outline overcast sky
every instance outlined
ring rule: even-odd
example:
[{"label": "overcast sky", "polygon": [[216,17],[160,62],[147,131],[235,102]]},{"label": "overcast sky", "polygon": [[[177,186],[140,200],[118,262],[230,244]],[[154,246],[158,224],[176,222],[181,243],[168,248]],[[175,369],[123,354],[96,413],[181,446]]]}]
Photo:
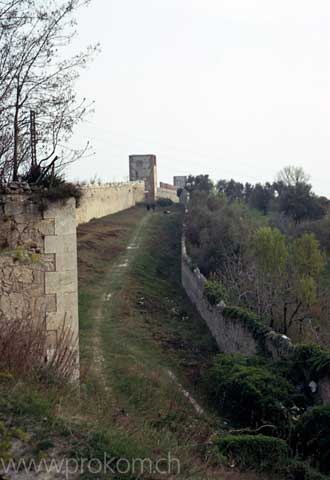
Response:
[{"label": "overcast sky", "polygon": [[208,173],[214,179],[225,178],[253,182],[272,180],[281,168],[290,164],[299,165],[311,174],[315,192],[330,195],[330,0],[92,0],[91,6],[79,15],[79,38],[75,45],[80,47],[100,40],[102,51],[90,69],[84,72],[78,84],[78,95],[95,100],[95,113],[77,132],[73,140],[74,147],[88,139],[94,144],[95,156],[71,167],[70,176],[75,179],[89,179],[95,174],[106,180],[121,180],[128,176],[128,155],[135,153],[153,153],[157,155],[159,180],[170,181],[174,175]]}]

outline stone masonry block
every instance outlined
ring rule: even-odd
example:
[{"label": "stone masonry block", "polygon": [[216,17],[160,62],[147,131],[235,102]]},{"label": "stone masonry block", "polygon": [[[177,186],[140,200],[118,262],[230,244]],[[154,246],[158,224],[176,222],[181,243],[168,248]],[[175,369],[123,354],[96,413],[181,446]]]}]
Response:
[{"label": "stone masonry block", "polygon": [[53,236],[45,236],[45,254],[53,253],[63,255],[67,254],[76,253],[77,249],[76,242],[76,234],[67,234],[69,235]]},{"label": "stone masonry block", "polygon": [[75,199],[73,198],[72,198],[67,199],[63,205],[61,202],[48,202],[48,207],[43,213],[43,218],[46,219],[54,219],[60,216],[67,216],[68,214],[72,214],[72,212],[75,208]]},{"label": "stone masonry block", "polygon": [[55,231],[56,235],[76,234],[76,219],[75,212],[69,211],[67,215],[58,215],[55,219]]},{"label": "stone masonry block", "polygon": [[37,297],[35,300],[35,307],[37,311],[44,312],[45,316],[47,312],[52,313],[56,313],[57,309],[57,301],[56,296],[57,295],[54,294],[50,295],[45,295],[41,297]]},{"label": "stone masonry block", "polygon": [[63,326],[65,319],[65,315],[62,311],[61,313],[55,312],[48,312],[46,315],[46,322],[47,330],[51,330],[55,331],[61,329]]},{"label": "stone masonry block", "polygon": [[77,256],[76,252],[74,252],[69,254],[63,255],[57,254],[56,257],[56,271],[68,271],[77,272]]},{"label": "stone masonry block", "polygon": [[53,219],[42,219],[38,224],[38,230],[44,235],[55,235],[55,220]]},{"label": "stone masonry block", "polygon": [[40,259],[41,264],[42,266],[42,270],[45,271],[50,272],[54,272],[55,270],[56,262],[56,258],[55,254],[43,254]]},{"label": "stone masonry block", "polygon": [[76,272],[67,271],[65,272],[45,272],[45,290],[46,294],[51,294],[53,293],[58,294],[70,292],[76,292],[78,288],[77,283],[77,276]]}]

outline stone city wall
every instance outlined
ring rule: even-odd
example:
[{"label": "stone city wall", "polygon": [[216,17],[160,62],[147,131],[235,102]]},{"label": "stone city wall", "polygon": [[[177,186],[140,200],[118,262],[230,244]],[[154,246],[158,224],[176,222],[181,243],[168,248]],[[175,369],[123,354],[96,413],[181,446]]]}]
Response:
[{"label": "stone city wall", "polygon": [[177,191],[175,190],[162,188],[158,188],[157,191],[157,197],[158,199],[161,198],[169,199],[176,203],[179,202],[179,198],[177,195]]},{"label": "stone city wall", "polygon": [[144,201],[144,193],[145,187],[144,182],[131,182],[127,183],[123,183],[91,186],[82,187],[82,191],[83,195],[76,213],[76,217],[77,225],[89,222],[92,218],[99,218],[133,207],[138,203]]}]

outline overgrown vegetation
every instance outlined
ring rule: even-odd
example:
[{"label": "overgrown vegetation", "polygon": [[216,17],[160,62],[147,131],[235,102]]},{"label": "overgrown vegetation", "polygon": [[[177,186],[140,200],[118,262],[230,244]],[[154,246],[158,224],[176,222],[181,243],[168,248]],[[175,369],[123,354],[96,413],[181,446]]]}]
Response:
[{"label": "overgrown vegetation", "polygon": [[221,456],[224,456],[230,466],[238,465],[242,469],[252,469],[258,471],[266,471],[277,472],[287,464],[289,454],[286,442],[277,438],[260,435],[253,436],[249,435],[226,435],[220,436],[216,443],[217,447]]},{"label": "overgrown vegetation", "polygon": [[285,361],[275,364],[265,356],[265,337],[272,329],[293,336],[294,340],[320,342],[322,333],[326,334],[328,326],[329,264],[327,240],[322,232],[328,226],[329,206],[328,200],[313,195],[307,177],[301,169],[288,168],[283,171],[275,183],[254,186],[222,181],[215,188],[206,175],[190,178],[188,188],[192,194],[186,222],[187,253],[207,278],[204,294],[211,305],[226,304],[222,312],[224,316],[243,323],[256,339],[260,357],[248,358],[237,355],[218,354],[205,380],[206,387],[220,415],[226,415],[236,424],[229,436],[218,437],[219,452],[233,465],[240,464],[242,468],[269,469],[288,479],[321,479],[330,473],[328,436],[329,407],[316,406],[318,400],[317,383],[330,374],[330,353],[319,345],[297,345],[290,357]]},{"label": "overgrown vegetation", "polygon": [[[226,293],[227,303],[255,311],[265,324],[282,333],[289,334],[299,341],[312,339],[316,342],[321,341],[320,328],[325,330],[330,311],[329,296],[328,266],[329,262],[325,237],[321,232],[328,226],[328,203],[312,194],[306,176],[300,169],[288,168],[281,173],[281,180],[276,181],[276,186],[265,185],[264,190],[272,193],[267,209],[250,201],[262,190],[260,185],[252,186],[244,186],[233,181],[229,182],[220,181],[215,189],[205,175],[190,179],[188,187],[192,193],[187,219],[186,235],[189,253],[193,261],[212,283],[213,292],[217,289],[215,282],[219,282],[219,289]],[[283,198],[296,190],[298,207],[302,187],[313,205],[317,201],[322,202],[322,218],[314,215],[312,206],[303,217],[281,209]]]},{"label": "overgrown vegetation", "polygon": [[312,465],[323,473],[330,474],[330,405],[325,405],[323,406],[316,406],[305,413],[299,420],[294,432],[293,445],[297,453],[304,459],[309,461]]},{"label": "overgrown vegetation", "polygon": [[52,339],[51,348],[46,349],[48,343],[46,330],[43,321],[38,323],[34,320],[14,320],[1,318],[0,321],[0,372],[5,372],[11,377],[38,382],[44,385],[55,384],[64,384],[71,380],[77,372],[77,350],[76,346],[78,339],[75,339],[73,334],[64,322],[59,329],[56,338]]},{"label": "overgrown vegetation", "polygon": [[217,305],[221,303],[222,302],[227,302],[228,296],[227,292],[223,286],[220,281],[214,280],[210,280],[208,281],[207,281],[204,287],[204,294],[207,299],[212,306]]},{"label": "overgrown vegetation", "polygon": [[47,208],[47,201],[54,202],[60,201],[65,202],[69,198],[74,198],[76,202],[76,207],[79,207],[83,192],[80,185],[65,181],[63,177],[55,177],[52,179],[47,179],[46,188],[43,190],[38,191],[34,194],[39,203],[40,201],[41,208]]},{"label": "overgrown vegetation", "polygon": [[257,429],[263,426],[275,435],[286,437],[290,429],[290,409],[295,405],[294,401],[295,391],[294,385],[288,382],[276,369],[271,363],[259,358],[249,358],[238,355],[229,355],[219,354],[216,359],[207,377],[208,389],[219,412],[229,415],[240,425]]}]

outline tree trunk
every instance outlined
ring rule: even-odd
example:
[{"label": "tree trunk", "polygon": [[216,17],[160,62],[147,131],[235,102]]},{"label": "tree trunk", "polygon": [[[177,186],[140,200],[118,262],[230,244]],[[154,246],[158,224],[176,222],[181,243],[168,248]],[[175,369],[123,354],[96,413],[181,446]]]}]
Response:
[{"label": "tree trunk", "polygon": [[284,305],[283,323],[283,334],[286,335],[287,335],[288,329],[287,318],[288,308],[286,302]]},{"label": "tree trunk", "polygon": [[20,92],[19,77],[17,80],[16,100],[15,105],[14,127],[14,139],[13,160],[13,181],[17,181],[18,179],[18,168],[19,160],[18,155],[19,133],[19,106]]}]

